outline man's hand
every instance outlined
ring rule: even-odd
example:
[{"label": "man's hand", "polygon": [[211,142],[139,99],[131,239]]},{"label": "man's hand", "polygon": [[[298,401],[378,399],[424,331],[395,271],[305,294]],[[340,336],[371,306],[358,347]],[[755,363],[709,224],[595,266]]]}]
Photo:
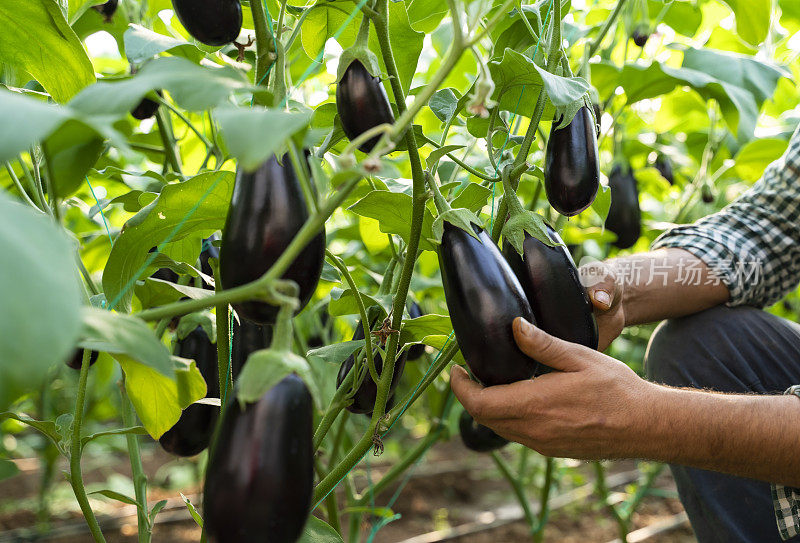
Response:
[{"label": "man's hand", "polygon": [[594,313],[598,324],[599,336],[598,350],[603,351],[620,335],[625,325],[625,314],[622,302],[623,298],[623,283],[619,281],[615,270],[609,263],[597,261],[581,266],[579,272],[582,283],[585,287],[594,307]]},{"label": "man's hand", "polygon": [[470,379],[466,371],[455,365],[451,371],[451,386],[461,403],[477,422],[489,427],[503,437],[523,444],[545,455],[589,459],[624,457],[636,450],[634,442],[642,425],[649,423],[648,398],[660,388],[642,379],[623,363],[594,350],[553,337],[519,317],[514,322],[514,333],[517,344],[527,355],[557,371],[529,380],[485,388]]}]

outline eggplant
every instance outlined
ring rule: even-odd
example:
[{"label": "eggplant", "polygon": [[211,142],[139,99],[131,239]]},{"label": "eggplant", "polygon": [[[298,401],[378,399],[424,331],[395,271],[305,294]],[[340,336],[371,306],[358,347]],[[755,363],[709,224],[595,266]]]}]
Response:
[{"label": "eggplant", "polygon": [[[153,117],[156,113],[160,105],[160,103],[149,98],[145,97],[141,101],[131,112],[131,115],[138,120],[144,120]],[[161,97],[163,97],[163,93],[160,89],[155,92]]]},{"label": "eggplant", "polygon": [[513,337],[512,324],[515,318],[522,317],[535,324],[536,320],[521,285],[496,245],[482,229],[472,225],[479,239],[445,221],[439,253],[439,262],[446,301],[455,335],[462,353],[474,376],[486,386],[505,384],[530,378],[535,374],[538,364],[519,349]]},{"label": "eggplant", "polygon": [[[366,373],[359,388],[352,397],[352,403],[346,409],[352,413],[359,414],[372,415],[377,397],[377,386],[367,368]],[[386,408],[389,409],[395,391],[403,372],[408,355],[406,350],[396,359]],[[337,389],[355,365],[355,353],[347,358],[341,365],[337,378]],[[382,358],[377,349],[372,353],[376,371],[380,375],[383,368]],[[360,340],[365,338],[363,325],[360,321],[352,339]],[[365,357],[362,362],[362,367],[367,363]],[[378,340],[374,337],[373,341]]]},{"label": "eggplant", "polygon": [[180,22],[191,36],[204,44],[217,47],[225,45],[236,40],[241,30],[243,18],[240,0],[172,0],[174,11]]},{"label": "eggplant", "polygon": [[[425,345],[423,344],[412,345],[407,351],[408,355],[408,360],[417,360],[425,354]],[[409,316],[412,318],[418,318],[424,315],[418,303],[414,302],[408,307]]]},{"label": "eggplant", "polygon": [[462,441],[466,448],[478,452],[488,452],[499,449],[510,442],[497,434],[489,428],[476,422],[470,414],[464,409],[459,418],[459,431]]},{"label": "eggplant", "polygon": [[631,34],[631,38],[637,47],[643,48],[646,44],[650,37],[650,32],[645,29],[645,30],[637,28]]},{"label": "eggplant", "polygon": [[[72,369],[80,371],[82,367],[82,363],[84,350],[82,349],[77,349],[74,354],[72,358],[66,361],[66,365]],[[92,350],[89,359],[90,367],[95,364],[100,354],[96,351]]]},{"label": "eggplant", "polygon": [[232,377],[235,382],[246,362],[248,357],[254,352],[260,350],[265,349],[270,345],[272,337],[272,331],[271,327],[260,325],[242,318],[238,323],[234,322],[232,329],[231,366]]},{"label": "eggplant", "polygon": [[[185,457],[195,456],[207,448],[211,440],[220,408],[212,405],[194,403],[184,409],[177,423],[159,438],[159,443],[164,450],[175,455]],[[181,357],[195,360],[197,366],[207,385],[207,398],[219,398],[220,396],[216,346],[209,339],[202,327],[198,327],[176,343],[175,355]]]},{"label": "eggplant", "polygon": [[[372,75],[359,59],[353,59],[346,69],[336,88],[336,100],[337,110],[344,132],[348,139],[352,140],[368,130],[382,124],[394,124],[394,118],[390,104],[384,88],[379,78]],[[368,154],[373,149],[382,136],[378,135],[363,143],[358,149]]]},{"label": "eggplant", "polygon": [[313,401],[306,384],[295,374],[286,377],[263,395],[257,402],[248,404],[242,408],[237,400],[231,401],[225,412],[220,431],[208,463],[203,500],[205,531],[211,543],[294,543],[300,536],[310,513],[313,492],[314,456],[312,445]]},{"label": "eggplant", "polygon": [[704,203],[709,204],[714,203],[715,199],[714,193],[710,185],[704,184],[701,188],[701,196]]},{"label": "eggplant", "polygon": [[638,197],[638,189],[636,180],[629,165],[617,165],[613,167],[609,177],[609,186],[611,190],[611,204],[605,226],[611,231],[618,235],[618,239],[614,242],[615,246],[621,249],[627,249],[634,245],[640,236],[641,232],[641,214]]},{"label": "eggplant", "polygon": [[545,188],[548,200],[554,209],[564,216],[573,216],[587,209],[595,199],[599,186],[599,175],[598,154],[595,125],[592,115],[587,106],[582,106],[569,124],[562,128],[555,128],[557,124],[554,120],[547,146],[545,161]]},{"label": "eggplant", "polygon": [[218,234],[213,234],[213,235],[203,240],[203,249],[200,254],[200,266],[201,272],[213,278],[213,271],[208,260],[211,258],[219,259],[219,249],[211,243],[219,239]]},{"label": "eggplant", "polygon": [[569,342],[577,343],[595,349],[598,345],[598,329],[590,299],[580,280],[579,274],[572,257],[557,232],[548,225],[544,225],[550,240],[559,245],[552,247],[527,234],[524,241],[522,257],[507,241],[504,245],[503,254],[519,280],[530,304],[538,326],[547,333]]},{"label": "eggplant", "polygon": [[663,177],[668,181],[670,185],[674,185],[674,176],[673,167],[671,162],[669,158],[665,155],[659,154],[656,159],[654,165],[661,175]]},{"label": "eggplant", "polygon": [[[261,277],[281,256],[309,217],[309,212],[298,180],[288,157],[284,157],[282,165],[274,155],[253,172],[238,169],[229,210],[222,238],[220,257],[220,271],[223,288],[228,289],[248,283]],[[300,253],[283,274],[283,279],[292,280],[299,286],[299,302],[297,313],[308,303],[316,288],[322,272],[325,248],[325,234],[323,229]],[[262,302],[245,302],[233,305],[239,315],[260,324],[275,324],[279,307]]]},{"label": "eggplant", "polygon": [[112,21],[113,16],[117,10],[118,6],[118,0],[111,0],[99,5],[93,6],[93,9],[103,16],[104,22],[109,23]]}]

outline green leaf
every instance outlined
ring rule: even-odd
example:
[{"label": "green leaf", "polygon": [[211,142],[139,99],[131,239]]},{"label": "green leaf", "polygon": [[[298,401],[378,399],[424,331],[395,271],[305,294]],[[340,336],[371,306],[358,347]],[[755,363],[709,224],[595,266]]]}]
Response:
[{"label": "green leaf", "polygon": [[205,382],[194,362],[188,363],[181,359],[174,358],[174,378],[166,377],[151,367],[123,354],[114,354],[125,374],[125,384],[127,393],[144,427],[154,439],[158,439],[178,421],[184,408],[205,396],[207,391]]},{"label": "green leaf", "polygon": [[178,326],[176,330],[176,334],[179,339],[183,339],[200,325],[212,343],[216,343],[216,318],[214,314],[207,310],[201,312],[191,313],[180,318]]},{"label": "green leaf", "polygon": [[451,205],[455,208],[465,208],[475,213],[479,213],[481,209],[485,206],[492,193],[492,190],[477,183],[470,183],[452,200]]},{"label": "green leaf", "polygon": [[312,515],[310,516],[302,534],[297,543],[343,543],[342,537],[329,525],[322,520]]},{"label": "green leaf", "polygon": [[151,91],[162,89],[167,91],[180,108],[191,111],[202,111],[227,102],[233,94],[252,93],[254,88],[241,72],[231,67],[213,68],[198,65],[186,59],[175,57],[160,57],[146,63],[134,77],[119,81],[101,81],[85,89],[68,104],[71,108],[86,115],[119,117],[126,115]]},{"label": "green leaf", "polygon": [[452,209],[439,214],[434,221],[432,228],[435,240],[440,244],[443,232],[443,224],[445,221],[467,232],[477,239],[477,236],[472,225],[482,226],[476,215],[471,210],[460,208],[462,209]]},{"label": "green leaf", "polygon": [[[348,208],[358,215],[372,218],[379,221],[381,232],[400,235],[403,240],[408,244],[411,229],[412,197],[406,194],[377,190],[369,193],[363,198]],[[433,215],[426,208],[422,229],[422,236],[420,240],[420,250],[434,250],[434,246],[428,241],[432,236]]]},{"label": "green leaf", "polygon": [[449,317],[445,315],[428,314],[417,318],[404,320],[401,330],[400,340],[402,343],[419,342],[424,340],[427,336],[434,335],[441,335],[448,336],[452,331],[452,325]]},{"label": "green leaf", "polygon": [[132,24],[124,34],[124,42],[126,55],[129,61],[134,64],[139,64],[164,52],[169,52],[186,58],[198,63],[206,55],[193,44],[157,33],[140,25]]},{"label": "green leaf", "polygon": [[161,500],[154,505],[150,511],[148,515],[149,520],[152,525],[156,517],[167,504],[169,502],[166,500]]},{"label": "green leaf", "polygon": [[520,213],[513,214],[504,225],[502,231],[503,238],[510,243],[521,256],[523,252],[523,245],[526,233],[549,245],[553,245],[545,228],[545,224],[543,218],[535,212],[524,210]]},{"label": "green leaf", "polygon": [[[342,290],[334,287],[330,294],[331,300],[328,306],[328,311],[331,316],[339,316],[359,313],[358,305],[351,289]],[[367,309],[374,305],[381,306],[386,312],[391,305],[391,297],[387,295],[383,296],[372,296],[362,293],[361,294],[362,299]]]},{"label": "green leaf", "polygon": [[608,186],[600,184],[595,199],[591,205],[592,210],[594,211],[601,220],[601,224],[605,225],[606,220],[611,206],[611,190]]},{"label": "green leaf", "polygon": [[54,0],[4,0],[0,5],[0,55],[5,63],[27,71],[42,85],[56,102],[63,103],[67,101],[84,87],[95,81],[94,69],[79,39],[67,22],[59,5]]},{"label": "green leaf", "polygon": [[740,37],[752,45],[757,45],[763,42],[766,38],[770,28],[772,9],[772,0],[720,0],[729,6],[734,13],[736,18],[736,30]]},{"label": "green leaf", "polygon": [[25,391],[36,390],[46,377],[48,369],[52,364],[62,362],[71,355],[78,338],[80,326],[81,290],[76,268],[74,248],[62,230],[50,218],[27,207],[14,202],[0,192],[0,244],[3,248],[2,264],[0,268],[0,299],[2,303],[0,314],[0,329],[5,340],[0,341],[0,410]]},{"label": "green leaf", "polygon": [[459,100],[452,88],[445,88],[435,92],[429,101],[428,105],[438,119],[445,123],[449,121],[456,113]]},{"label": "green leaf", "polygon": [[200,528],[203,528],[203,520],[201,516],[197,510],[188,498],[184,494],[180,493],[180,495],[191,515],[193,519]]},{"label": "green leaf", "polygon": [[224,135],[230,153],[239,160],[239,166],[250,171],[255,170],[272,155],[278,152],[286,140],[307,127],[310,121],[310,112],[290,112],[277,108],[230,108],[221,108],[217,111],[216,118]]},{"label": "green leaf", "polygon": [[111,307],[129,312],[133,286],[146,261],[151,255],[147,252],[154,246],[159,246],[175,231],[169,242],[178,242],[191,234],[207,236],[224,226],[235,177],[232,172],[220,171],[203,173],[184,182],[165,186],[158,198],[129,220],[114,243],[103,274],[103,288]]},{"label": "green leaf", "polygon": [[464,145],[447,145],[435,149],[430,153],[426,159],[426,164],[429,166],[435,163],[442,157],[451,152],[456,151],[465,147]]},{"label": "green leaf", "polygon": [[21,152],[27,149],[35,142],[44,138],[70,117],[70,112],[63,108],[42,102],[34,98],[0,88],[0,116],[6,126],[13,126],[15,130],[0,130],[0,163],[14,158]]},{"label": "green leaf", "polygon": [[135,506],[140,507],[140,505],[135,499],[114,491],[105,489],[87,493],[90,495],[101,495],[114,500],[131,505]]},{"label": "green leaf", "polygon": [[208,297],[215,293],[211,290],[193,287],[186,285],[181,285],[167,281],[152,278],[148,278],[141,282],[137,282],[134,289],[137,298],[141,301],[142,309],[145,309],[178,301],[186,297],[193,299],[200,299]]},{"label": "green leaf", "polygon": [[0,481],[2,481],[18,475],[20,471],[15,462],[5,459],[0,459]]},{"label": "green leaf", "polygon": [[[288,351],[277,351],[269,349],[253,352],[248,358],[237,380],[237,396],[240,401],[246,403],[252,403],[257,401],[267,392],[285,377],[294,373],[300,376],[309,388],[314,390],[314,382],[310,366],[304,358]],[[312,394],[316,399],[320,394]]]},{"label": "green leaf", "polygon": [[22,413],[4,412],[0,412],[0,422],[8,418],[12,419],[27,425],[35,429],[47,438],[63,453],[66,452],[60,447],[60,443],[65,436],[62,435],[58,426],[52,421],[40,421],[32,418]]},{"label": "green leaf", "polygon": [[772,138],[752,140],[742,148],[736,156],[735,163],[736,161],[735,170],[736,175],[751,183],[757,181],[762,175],[767,166],[782,156],[788,147],[787,140]]},{"label": "green leaf", "polygon": [[82,185],[89,170],[93,167],[103,151],[104,141],[96,131],[82,122],[73,119],[66,122],[43,142],[43,147],[49,171],[52,172],[55,191],[60,198],[66,198],[79,189]]},{"label": "green leaf", "polygon": [[[408,94],[423,46],[425,34],[415,31],[410,24],[405,2],[389,2],[389,26],[388,31],[391,48],[395,53],[394,57],[401,85],[405,93]],[[383,73],[387,72],[380,49],[375,31],[370,33],[370,49],[377,54]],[[388,95],[393,97],[393,92]]]},{"label": "green leaf", "polygon": [[124,355],[139,363],[147,366],[169,379],[174,379],[174,366],[171,360],[169,351],[155,336],[150,328],[140,319],[127,315],[90,307],[83,307],[83,330],[80,344],[82,348],[103,352],[107,352],[113,355]]},{"label": "green leaf", "polygon": [[308,351],[307,356],[308,360],[318,359],[327,363],[339,365],[356,351],[365,345],[365,340],[361,340],[354,340],[337,343]]}]

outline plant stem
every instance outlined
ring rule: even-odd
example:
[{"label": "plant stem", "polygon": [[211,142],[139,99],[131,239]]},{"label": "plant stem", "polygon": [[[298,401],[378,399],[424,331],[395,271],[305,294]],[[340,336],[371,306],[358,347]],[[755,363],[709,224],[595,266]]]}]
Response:
[{"label": "plant stem", "polygon": [[183,178],[181,162],[180,161],[179,150],[166,113],[160,107],[156,112],[156,119],[164,149],[166,160],[174,172]]},{"label": "plant stem", "polygon": [[[618,0],[617,5],[607,20],[596,39],[592,43],[589,49],[588,57],[590,58],[594,56],[608,32],[616,21],[626,1],[627,0]],[[580,69],[576,75],[580,75],[581,71]]]},{"label": "plant stem", "polygon": [[[325,500],[325,503],[327,511],[328,523],[337,533],[341,534],[341,527],[337,502],[335,493],[330,493]],[[325,473],[320,460],[316,457],[315,462],[316,471],[321,479]]]},{"label": "plant stem", "polygon": [[274,39],[270,37],[270,31],[267,26],[267,19],[265,10],[261,0],[251,0],[251,8],[254,24],[256,39],[256,60],[255,83],[261,85],[265,83],[265,79],[274,60],[275,43]]},{"label": "plant stem", "polygon": [[22,197],[26,203],[38,211],[42,211],[32,200],[25,189],[23,188],[10,163],[6,162],[5,166],[15,186]]},{"label": "plant stem", "polygon": [[[445,156],[446,156],[466,171],[475,176],[485,181],[492,182],[496,182],[497,179],[475,169],[456,157],[451,153],[447,152]],[[428,138],[423,136],[426,143],[427,143],[437,148],[443,147],[444,146]]]},{"label": "plant stem", "polygon": [[627,520],[622,517],[616,507],[610,502],[610,494],[605,481],[605,469],[599,461],[592,462],[596,477],[596,487],[597,491],[600,496],[603,503],[617,524],[621,543],[627,543],[627,536],[629,529]]},{"label": "plant stem", "polygon": [[70,482],[82,512],[92,534],[93,539],[97,543],[106,542],[89,502],[83,483],[81,471],[81,457],[82,453],[81,432],[86,390],[90,365],[89,360],[91,351],[84,349],[76,399],[75,410],[73,416],[73,423],[71,439],[69,460],[70,466]]},{"label": "plant stem", "polygon": [[[491,451],[491,456],[500,471],[509,483],[522,509],[530,530],[532,534],[537,526],[537,522],[530,508],[530,503],[525,493],[524,489],[518,480],[514,475],[505,460],[499,455],[498,451]],[[561,0],[554,0],[557,2]]]},{"label": "plant stem", "polygon": [[[230,306],[226,303],[219,303],[215,308],[217,331],[216,345],[220,399],[232,388],[232,378],[230,364],[231,360],[230,347]],[[218,263],[212,266],[215,282],[215,290],[218,295],[222,290],[222,286]],[[221,405],[221,411],[225,409],[225,405]]]},{"label": "plant stem", "polygon": [[[151,526],[148,518],[147,497],[147,478],[144,472],[138,440],[138,436],[133,434],[126,434],[126,440],[133,478],[135,497],[137,504],[138,534],[139,543],[149,543],[151,536]],[[136,426],[136,418],[131,404],[126,392],[124,378],[120,384],[123,424],[127,427]]]},{"label": "plant stem", "polygon": [[231,304],[263,297],[273,282],[277,281],[307,244],[319,233],[325,222],[349,195],[361,179],[360,175],[355,174],[344,182],[338,192],[327,200],[317,213],[312,214],[283,253],[268,271],[259,279],[238,287],[223,290],[211,296],[201,299],[188,300],[176,302],[139,312],[136,316],[146,321],[159,320],[164,317],[184,315],[195,311],[222,304]]},{"label": "plant stem", "polygon": [[549,505],[549,500],[552,484],[553,474],[555,463],[554,459],[550,457],[546,457],[545,478],[540,494],[540,507],[537,525],[534,537],[534,542],[539,543],[543,540],[544,532],[547,522],[550,510]]},{"label": "plant stem", "polygon": [[[362,296],[344,262],[326,248],[326,254],[333,264],[342,274],[345,278],[351,290],[356,301],[361,319],[362,329],[364,332],[365,345],[364,347],[370,375],[376,385],[380,379],[375,366],[371,335],[370,323],[368,319]],[[357,369],[354,366],[353,370]]]}]

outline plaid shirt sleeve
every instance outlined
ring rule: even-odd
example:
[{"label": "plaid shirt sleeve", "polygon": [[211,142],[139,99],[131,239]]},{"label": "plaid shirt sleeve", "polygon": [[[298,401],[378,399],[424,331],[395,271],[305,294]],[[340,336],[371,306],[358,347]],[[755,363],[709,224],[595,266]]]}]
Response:
[{"label": "plaid shirt sleeve", "polygon": [[[780,485],[772,485],[772,494],[777,524],[783,541],[800,534],[800,488],[793,488]],[[794,386],[787,390],[786,394],[793,394],[800,397],[800,385]]]},{"label": "plaid shirt sleeve", "polygon": [[761,179],[738,199],[717,213],[708,216],[691,225],[678,226],[662,234],[653,244],[653,248],[674,247],[689,251],[704,262],[710,269],[712,276],[722,281],[730,291],[729,305],[769,306],[778,301],[800,283],[800,126],[792,136],[787,152],[766,169]]}]

